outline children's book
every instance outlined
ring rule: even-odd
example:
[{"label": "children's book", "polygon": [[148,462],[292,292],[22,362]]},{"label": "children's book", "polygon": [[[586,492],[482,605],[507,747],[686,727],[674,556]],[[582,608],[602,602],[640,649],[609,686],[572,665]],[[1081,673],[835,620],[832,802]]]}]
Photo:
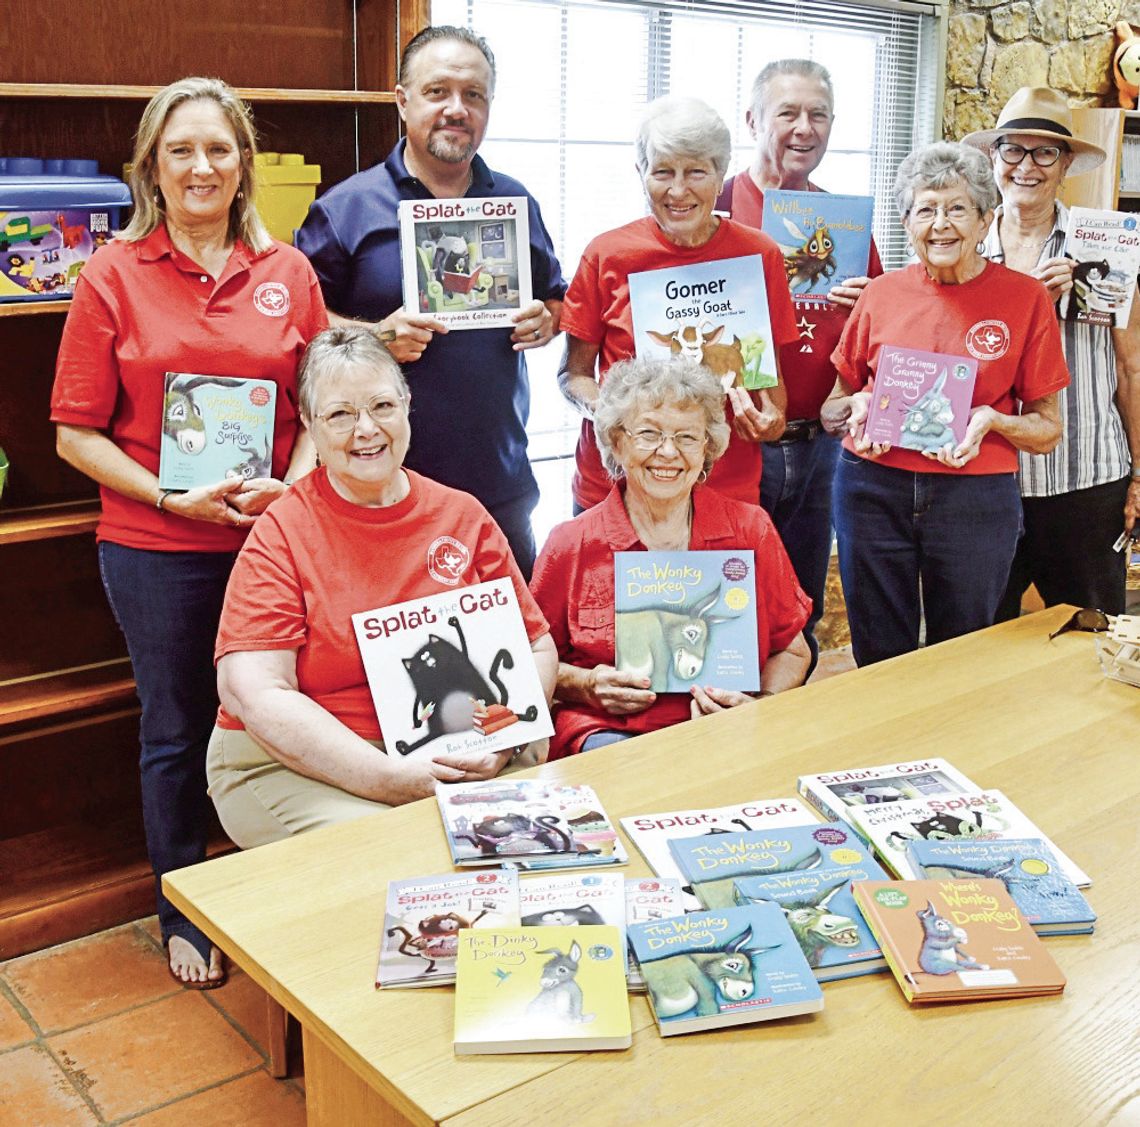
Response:
[{"label": "children's book", "polygon": [[444,752],[485,752],[520,746],[552,734],[553,729],[512,581],[502,578],[352,615],[352,621],[386,747],[402,755],[422,750],[426,756]]},{"label": "children's book", "polygon": [[1053,852],[1063,872],[1075,884],[1081,887],[1091,885],[1091,878],[1069,858],[1024,814],[1000,791],[988,790],[885,805],[852,808],[856,828],[874,849],[888,870],[901,879],[916,879],[919,875],[908,858],[907,848],[914,840],[995,840],[1034,838],[1044,841]]},{"label": "children's book", "polygon": [[736,904],[734,882],[744,877],[820,868],[831,865],[848,866],[875,864],[869,850],[851,827],[841,821],[690,838],[672,839],[667,843],[682,874],[703,906],[712,909],[726,908]]},{"label": "children's book", "polygon": [[615,602],[616,668],[648,678],[653,692],[688,692],[694,683],[743,692],[759,691],[760,681],[757,629],[754,550],[717,551],[643,551],[615,553]]},{"label": "children's book", "polygon": [[817,979],[822,982],[861,975],[886,969],[886,962],[852,897],[852,880],[884,880],[888,877],[877,863],[864,865],[828,866],[813,869],[742,878],[735,881],[734,895],[737,903],[744,905],[760,902],[773,902],[783,911],[807,961]]},{"label": "children's book", "polygon": [[518,876],[514,870],[497,870],[474,873],[453,873],[389,881],[376,987],[415,987],[454,983],[460,929],[518,926],[520,922]]},{"label": "children's book", "polygon": [[1118,328],[1127,326],[1140,270],[1140,217],[1133,213],[1078,207],[1069,210],[1064,253],[1075,261],[1073,272],[1073,289],[1061,300],[1061,314],[1067,320]]},{"label": "children's book", "polygon": [[273,381],[169,372],[164,377],[164,401],[160,444],[159,485],[161,489],[184,490],[217,483],[227,478],[249,480],[271,476],[277,386]]},{"label": "children's book", "polygon": [[513,315],[532,301],[528,208],[526,197],[483,197],[454,199],[404,200],[398,206],[405,310],[429,316],[455,330],[510,326]]},{"label": "children's book", "polygon": [[840,195],[822,192],[767,189],[764,194],[762,230],[776,242],[784,256],[786,274],[793,299],[825,300],[832,287],[852,277],[865,277],[868,273],[872,232],[873,198],[869,196]]},{"label": "children's book", "polygon": [[1051,849],[1040,839],[1015,838],[996,840],[914,840],[907,845],[907,858],[918,877],[930,879],[967,879],[979,877],[1000,880],[1038,935],[1089,934],[1093,932],[1096,915],[1088,902],[1062,870]]},{"label": "children's book", "polygon": [[458,1054],[549,1052],[628,1048],[632,1041],[623,950],[624,939],[615,926],[586,925],[577,927],[550,926],[486,930],[478,929],[460,931],[455,997],[454,1051]]},{"label": "children's book", "polygon": [[1066,979],[999,879],[926,880],[854,883],[854,896],[907,1000],[913,1003],[974,1000],[1062,993]]},{"label": "children's book", "polygon": [[628,857],[593,788],[549,780],[500,778],[486,781],[437,785],[436,794],[454,865],[461,866],[489,866],[506,865],[520,869],[571,868],[627,863]]},{"label": "children's book", "polygon": [[621,936],[623,967],[628,972],[625,938],[626,920],[624,877],[618,872],[563,872],[541,875],[528,875],[519,882],[520,921],[523,927],[553,926],[572,927],[585,925],[604,924],[617,928]]},{"label": "children's book", "polygon": [[818,1011],[823,1008],[822,993],[781,910],[774,904],[762,902],[743,907],[733,907],[720,911],[702,911],[668,919],[630,925],[630,944],[641,968],[660,1035],[665,1036],[757,1022]]},{"label": "children's book", "polygon": [[621,818],[621,825],[627,836],[659,877],[677,879],[682,883],[683,907],[690,912],[703,906],[686,883],[669,848],[669,840],[677,838],[688,838],[796,825],[818,825],[818,820],[806,806],[795,798],[759,799],[731,806],[635,815]]},{"label": "children's book", "polygon": [[935,758],[879,766],[854,768],[835,772],[800,776],[797,781],[797,790],[825,819],[851,822],[851,807],[884,804],[933,796],[975,792],[980,788],[945,760]]},{"label": "children's book", "polygon": [[876,443],[889,443],[902,449],[930,452],[958,444],[964,439],[970,415],[977,363],[974,358],[927,352],[904,346],[884,345],[879,349],[868,417],[865,424],[865,437]]},{"label": "children's book", "polygon": [[[625,879],[626,924],[650,922],[684,914],[680,879],[675,878],[643,877]],[[628,983],[631,992],[645,992],[645,983],[635,957],[627,943]]]},{"label": "children's book", "polygon": [[762,256],[752,255],[629,274],[629,290],[635,349],[637,357],[660,357],[670,353],[709,368],[720,380],[726,391],[735,384],[753,390],[777,385],[775,356]]}]

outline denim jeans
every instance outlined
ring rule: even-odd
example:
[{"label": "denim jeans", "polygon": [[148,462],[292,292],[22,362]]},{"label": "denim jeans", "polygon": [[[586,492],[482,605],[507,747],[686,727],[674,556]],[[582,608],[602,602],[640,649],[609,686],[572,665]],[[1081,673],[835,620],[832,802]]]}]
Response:
[{"label": "denim jeans", "polygon": [[832,486],[840,445],[838,438],[821,433],[809,441],[783,444],[767,443],[763,445],[763,471],[760,488],[760,503],[772,519],[784,545],[800,585],[812,601],[812,610],[803,632],[811,652],[809,675],[816,665],[819,647],[813,631],[824,611],[826,581],[832,541]]},{"label": "denim jeans", "polygon": [[140,726],[140,770],[144,824],[149,858],[155,874],[158,911],[164,941],[177,934],[205,953],[210,943],[162,894],[161,877],[168,871],[204,860],[210,805],[206,790],[205,753],[218,708],[213,652],[227,579],[236,557],[234,553],[146,551],[102,541],[99,545],[100,570],[111,609],[126,639],[142,710]]},{"label": "denim jeans", "polygon": [[531,514],[537,503],[537,495],[529,494],[487,509],[506,538],[519,569],[528,583],[531,578],[536,557],[536,549],[531,520]]},{"label": "denim jeans", "polygon": [[926,618],[926,644],[933,644],[991,625],[1007,580],[1021,528],[1021,506],[1015,474],[959,475],[951,473],[917,473],[884,466],[842,450],[835,478],[834,517],[838,540],[840,568],[856,663],[861,666],[917,649],[921,619]]}]

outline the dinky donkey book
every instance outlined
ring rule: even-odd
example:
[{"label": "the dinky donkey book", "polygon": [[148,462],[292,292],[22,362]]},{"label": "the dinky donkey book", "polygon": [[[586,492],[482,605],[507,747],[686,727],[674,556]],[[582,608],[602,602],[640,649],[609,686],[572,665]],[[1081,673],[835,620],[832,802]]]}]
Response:
[{"label": "the dinky donkey book", "polygon": [[722,551],[644,551],[615,553],[615,604],[616,668],[649,679],[653,692],[687,692],[695,684],[746,692],[760,690],[760,675],[757,642],[756,596],[754,551],[750,549]]},{"label": "the dinky donkey book", "polygon": [[388,753],[490,751],[521,746],[550,735],[554,731],[511,580],[503,578],[352,615],[352,621]]},{"label": "the dinky donkey book", "polygon": [[457,1054],[546,1052],[628,1048],[631,1043],[631,1025],[625,976],[624,939],[615,926],[583,925],[460,931],[455,997],[454,1049]]}]

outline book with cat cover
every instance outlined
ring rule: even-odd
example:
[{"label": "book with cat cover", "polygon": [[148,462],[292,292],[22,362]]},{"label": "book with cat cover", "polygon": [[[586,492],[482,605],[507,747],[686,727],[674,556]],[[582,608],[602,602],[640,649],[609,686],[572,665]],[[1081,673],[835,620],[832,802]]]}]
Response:
[{"label": "book with cat cover", "polygon": [[1072,290],[1062,297],[1059,308],[1063,319],[1114,328],[1127,327],[1140,271],[1140,218],[1135,213],[1072,206],[1069,211],[1064,254],[1075,260]]},{"label": "book with cat cover", "polygon": [[814,869],[740,878],[734,882],[735,902],[744,905],[764,901],[776,904],[784,913],[810,967],[818,980],[824,982],[886,970],[885,959],[853,899],[851,885],[854,880],[887,880],[887,874],[874,861],[859,865],[829,865]]},{"label": "book with cat cover", "polygon": [[864,881],[853,884],[854,897],[908,1002],[914,1003],[980,1000],[1061,993],[1067,981],[999,879],[945,880],[926,879],[889,882]]},{"label": "book with cat cover", "polygon": [[164,394],[159,457],[159,485],[161,489],[186,490],[219,483],[228,478],[247,480],[271,477],[277,387],[274,381],[187,373],[167,372],[164,378]]},{"label": "book with cat cover", "polygon": [[736,384],[752,390],[776,386],[775,356],[762,256],[752,255],[629,274],[629,293],[636,356],[658,358],[672,353],[703,365],[719,377],[725,390]]},{"label": "book with cat cover", "polygon": [[1050,848],[1040,839],[1022,838],[991,840],[966,839],[952,841],[919,839],[907,843],[907,858],[918,877],[929,879],[966,879],[977,877],[1000,880],[1038,935],[1089,934],[1093,932],[1096,915],[1089,903],[1063,871]]},{"label": "book with cat cover", "polygon": [[615,667],[648,678],[653,692],[688,692],[694,683],[729,690],[756,692],[760,687],[757,629],[754,551],[750,549],[722,551],[640,551],[615,553]]},{"label": "book with cat cover", "polygon": [[[355,614],[352,621],[386,748],[399,754],[418,753],[429,756],[443,752],[486,752],[518,747],[552,734],[553,728],[512,581],[502,578]],[[487,713],[491,706],[503,706],[490,722]]]},{"label": "book with cat cover", "polygon": [[703,906],[712,909],[726,908],[736,904],[734,882],[740,878],[835,865],[846,866],[874,864],[870,851],[851,827],[840,822],[798,826],[788,826],[759,831],[719,834],[694,838],[670,839],[668,846],[682,874]]},{"label": "book with cat cover", "polygon": [[873,198],[869,196],[843,195],[820,192],[765,189],[762,230],[776,242],[784,256],[785,268],[793,300],[799,303],[806,300],[825,301],[831,288],[849,278],[867,276],[871,249]]},{"label": "book with cat cover", "polygon": [[772,903],[761,902],[747,906],[691,913],[680,917],[629,925],[630,943],[645,980],[650,1003],[662,1037],[757,1022],[819,1011],[823,1008],[822,992],[781,910]]},{"label": "book with cat cover", "polygon": [[[626,925],[654,921],[684,914],[680,879],[674,878],[640,877],[626,879],[624,883]],[[645,992],[645,982],[632,950],[627,943],[628,981],[630,992]]]},{"label": "book with cat cover", "polygon": [[627,863],[628,857],[594,790],[586,785],[560,783],[555,780],[507,778],[436,786],[436,795],[454,865],[462,867],[505,865],[523,870],[564,869]]},{"label": "book with cat cover", "polygon": [[621,825],[628,838],[641,853],[655,874],[662,878],[674,878],[682,882],[683,905],[686,911],[703,907],[685,881],[669,848],[669,840],[793,825],[818,825],[818,819],[804,804],[794,797],[758,799],[731,806],[632,815],[621,818]]},{"label": "book with cat cover", "polygon": [[629,1048],[632,1039],[623,950],[624,940],[617,928],[606,925],[586,925],[464,930],[460,932],[455,994],[454,1049],[456,1054],[554,1052]]},{"label": "book with cat cover", "polygon": [[413,987],[443,985],[453,983],[460,928],[495,928],[520,925],[518,876],[514,870],[491,870],[474,873],[461,872],[393,880],[388,885],[376,987]]},{"label": "book with cat cover", "polygon": [[854,768],[826,773],[803,775],[797,779],[797,790],[825,819],[851,822],[851,807],[882,804],[946,794],[950,795],[975,791],[980,788],[944,759],[932,758],[878,766]]},{"label": "book with cat cover", "polygon": [[398,205],[404,304],[408,313],[428,315],[454,330],[511,326],[513,316],[532,301],[528,206],[526,197],[468,197],[457,199],[403,200]]},{"label": "book with cat cover", "polygon": [[889,443],[902,449],[924,452],[936,451],[948,445],[956,447],[964,438],[969,420],[978,361],[970,357],[927,352],[905,346],[884,345],[879,348],[868,416],[865,425],[865,437],[876,443]]},{"label": "book with cat cover", "polygon": [[952,840],[999,840],[1021,838],[1039,838],[1052,850],[1063,872],[1076,886],[1087,887],[1092,879],[1065,854],[1023,813],[999,790],[987,790],[886,805],[857,807],[852,810],[856,827],[873,848],[887,869],[901,879],[916,879],[919,875],[908,858],[907,849],[911,842],[919,839]]},{"label": "book with cat cover", "polygon": [[[625,940],[626,919],[624,877],[619,872],[562,872],[541,875],[533,874],[523,877],[519,884],[520,923],[525,927],[552,926],[574,927],[590,924],[604,924],[616,927],[622,936],[622,959],[627,960]],[[628,962],[622,964],[628,971]]]}]

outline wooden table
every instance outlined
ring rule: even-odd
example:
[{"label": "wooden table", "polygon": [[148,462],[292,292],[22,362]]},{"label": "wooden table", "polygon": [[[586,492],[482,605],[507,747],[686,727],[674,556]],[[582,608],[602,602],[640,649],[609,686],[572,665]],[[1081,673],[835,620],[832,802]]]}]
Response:
[{"label": "wooden table", "polygon": [[[1062,997],[909,1008],[889,973],[827,984],[822,1014],[662,1040],[643,998],[631,998],[634,1042],[630,1051],[455,1058],[451,1050],[452,990],[377,991],[373,989],[386,881],[450,868],[435,801],[424,801],[355,822],[179,871],[165,879],[169,897],[303,1024],[308,1123],[354,1127],[367,1124],[668,1124],[782,1124],[842,1115],[841,1123],[1056,1125],[1140,1122],[1140,898],[1136,873],[1140,851],[1140,691],[1101,677],[1089,633],[1046,637],[1069,613],[1057,608],[739,709],[536,770],[548,777],[592,783],[611,816],[793,795],[798,774],[932,756],[946,757],[981,785],[1002,789],[1094,878],[1089,896],[1100,917],[1095,936],[1046,940],[1069,980]],[[632,848],[629,876],[648,871]]]}]

